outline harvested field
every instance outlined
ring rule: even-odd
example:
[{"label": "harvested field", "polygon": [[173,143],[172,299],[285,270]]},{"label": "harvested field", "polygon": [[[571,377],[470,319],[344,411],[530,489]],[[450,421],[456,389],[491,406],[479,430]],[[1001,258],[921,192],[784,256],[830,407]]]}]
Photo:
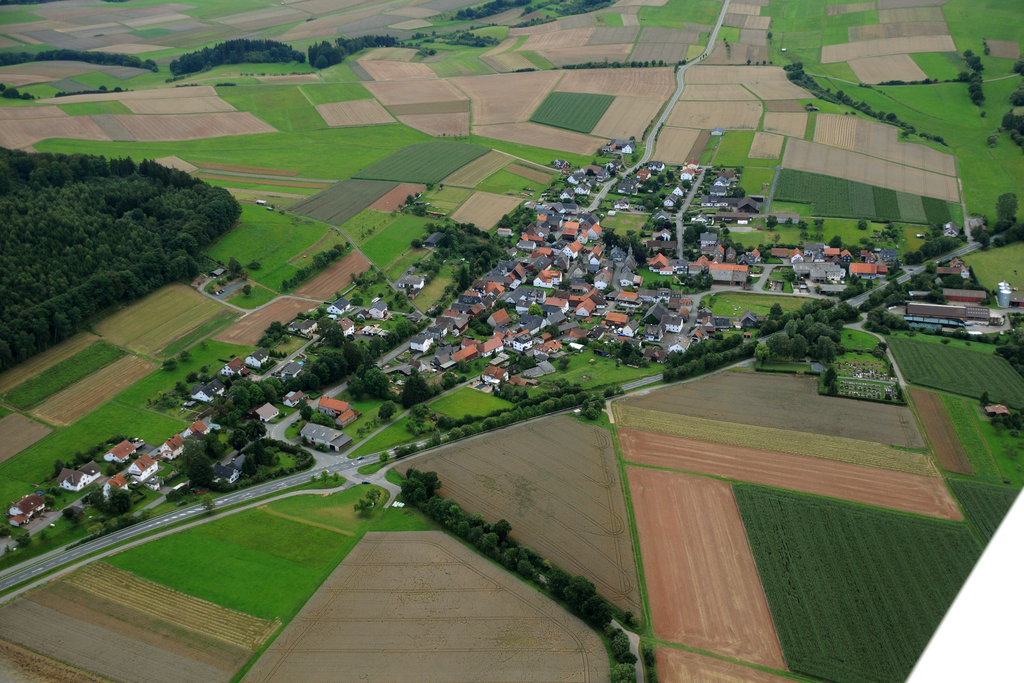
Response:
[{"label": "harvested field", "polygon": [[225,136],[246,135],[278,132],[274,128],[257,118],[249,112],[227,112],[221,113],[170,115],[114,115],[110,117],[125,128],[137,141],[146,142],[179,141],[204,139]]},{"label": "harvested field", "polygon": [[134,114],[178,114],[224,112],[231,112],[236,111],[234,107],[219,97],[197,97],[189,98],[128,99],[124,103]]},{"label": "harvested field", "polygon": [[196,162],[196,165],[205,170],[255,174],[258,175],[267,175],[287,177],[293,177],[298,175],[299,171],[286,170],[282,169],[273,169],[241,165],[225,164],[205,162]]},{"label": "harvested field", "polygon": [[578,14],[568,16],[557,20],[558,29],[561,31],[584,28],[591,28],[595,26],[594,14]]},{"label": "harvested field", "polygon": [[925,80],[927,76],[908,54],[896,55],[858,59],[849,61],[849,65],[862,83],[875,84],[894,80],[911,81]]},{"label": "harvested field", "polygon": [[450,175],[442,181],[445,186],[452,185],[460,187],[472,188],[491,175],[509,164],[514,159],[510,155],[494,150],[492,150],[486,154],[472,161]]},{"label": "harvested field", "polygon": [[[898,136],[899,129],[893,126],[857,118],[833,114],[819,114],[817,118],[814,141],[842,148],[904,165],[936,172],[951,176],[956,174],[955,158],[951,155],[940,152],[924,145],[900,142]],[[819,141],[819,130],[823,132]]]},{"label": "harvested field", "polygon": [[196,173],[195,177],[202,179],[211,180],[228,181],[243,184],[266,185],[269,183],[281,187],[290,187],[307,189],[311,190],[328,188],[331,185],[294,181],[277,180],[269,181],[265,179],[253,178],[241,178],[233,176],[226,176],[204,173]]},{"label": "harvested field", "polygon": [[594,154],[605,142],[603,139],[566,130],[553,128],[532,123],[511,123],[482,126],[474,124],[473,131],[476,135],[512,142],[584,155]]},{"label": "harvested field", "polygon": [[666,100],[675,92],[676,86],[674,69],[667,68],[658,68],[584,69],[567,71],[555,89],[560,91],[652,98]]},{"label": "harvested field", "polygon": [[0,419],[0,463],[4,462],[43,438],[54,431],[48,427],[17,413],[11,413]]},{"label": "harvested field", "polygon": [[641,30],[637,27],[623,26],[621,27],[601,27],[595,28],[586,45],[633,44]]},{"label": "harvested field", "polygon": [[758,99],[752,93],[739,84],[706,85],[696,84],[686,84],[679,100],[702,101],[728,101],[751,100]]},{"label": "harvested field", "polygon": [[[530,36],[543,33],[558,31],[559,29],[557,22],[549,22],[547,23],[524,27],[509,28],[508,36],[515,37],[526,35]],[[538,17],[535,13],[535,16],[524,15],[521,19],[528,20]]]},{"label": "harvested field", "polygon": [[714,49],[709,57],[704,61],[703,65],[741,65],[766,61],[768,56],[766,47],[754,46],[741,43],[731,44],[727,47],[723,41],[716,41]]},{"label": "harvested field", "polygon": [[0,120],[38,119],[45,118],[64,118],[68,115],[62,110],[55,106],[38,106],[36,107],[0,107]]},{"label": "harvested field", "polygon": [[409,20],[390,25],[390,28],[401,30],[415,30],[417,29],[431,27],[432,23],[419,19],[411,19]]},{"label": "harvested field", "polygon": [[911,411],[907,408],[817,395],[817,380],[783,375],[726,372],[708,379],[650,392],[646,395],[628,399],[621,403],[633,407],[707,419],[769,427],[785,425],[787,430],[875,442],[907,448],[925,448]]},{"label": "harvested field", "polygon": [[1009,41],[986,39],[985,43],[990,48],[990,57],[1019,60],[1021,54],[1019,42],[1015,41]]},{"label": "harvested field", "polygon": [[639,44],[650,43],[665,43],[688,44],[696,44],[700,42],[700,36],[698,31],[674,29],[670,28],[648,26],[643,29],[639,39]]},{"label": "harvested field", "polygon": [[419,469],[437,471],[442,484],[441,495],[455,499],[469,513],[481,513],[491,522],[503,517],[512,525],[512,536],[572,574],[582,574],[595,583],[599,592],[622,609],[638,611],[640,597],[631,539],[616,461],[609,432],[563,416],[549,418],[467,440],[444,448],[419,460]]},{"label": "harvested field", "polygon": [[659,679],[671,683],[790,683],[792,679],[782,677],[727,661],[669,647],[656,647],[655,654]]},{"label": "harvested field", "polygon": [[781,67],[757,66],[732,66],[728,67],[718,66],[698,65],[688,70],[685,75],[686,84],[718,85],[728,83],[741,84],[763,100],[783,99],[803,99],[812,97],[807,91],[793,84],[789,81]]},{"label": "harvested field", "polygon": [[401,61],[372,60],[360,63],[364,70],[376,81],[416,80],[437,79],[437,74],[424,64]]},{"label": "harvested field", "polygon": [[937,6],[944,3],[913,0],[909,2],[904,1],[903,3],[887,2],[879,3],[883,6],[878,11],[879,23],[924,22],[940,22],[945,20],[942,9]]},{"label": "harvested field", "polygon": [[292,205],[289,210],[332,224],[340,225],[371,205],[397,186],[395,182],[369,180],[346,180],[333,185],[302,202]]},{"label": "harvested field", "polygon": [[859,58],[901,54],[928,52],[956,52],[956,48],[951,37],[947,35],[928,35],[900,38],[889,38],[825,46],[822,49],[821,63],[831,63],[854,60]]},{"label": "harvested field", "polygon": [[5,394],[12,389],[17,386],[78,353],[98,341],[99,337],[90,333],[82,332],[57,345],[52,347],[9,369],[0,374],[0,394]]},{"label": "harvested field", "polygon": [[657,637],[778,669],[785,669],[785,662],[756,566],[746,538],[746,532],[729,483],[707,478],[645,468],[630,467],[626,470],[634,510],[650,603],[652,626]]},{"label": "harvested field", "polygon": [[760,101],[746,102],[702,102],[680,101],[672,110],[666,122],[668,126],[707,129],[719,127],[729,130],[757,130],[763,110]]},{"label": "harvested field", "polygon": [[32,414],[49,423],[63,426],[67,426],[83,415],[91,411],[157,368],[156,364],[138,356],[128,355],[52,397],[33,410]]},{"label": "harvested field", "polygon": [[247,315],[216,337],[217,341],[245,345],[255,345],[263,335],[265,330],[274,321],[286,323],[294,319],[297,314],[315,307],[311,302],[288,297],[284,297],[275,300],[270,304],[259,310]]},{"label": "harvested field", "polygon": [[865,504],[951,520],[961,520],[962,516],[942,478],[892,471],[812,457],[732,446],[624,428],[618,431],[624,458],[632,462],[837,498]]},{"label": "harvested field", "polygon": [[856,142],[856,134],[858,126],[858,119],[853,116],[826,114],[819,113],[816,119],[814,134],[814,142],[850,150],[854,150]]},{"label": "harvested field", "polygon": [[354,251],[332,265],[312,280],[295,291],[296,296],[318,299],[328,301],[337,293],[351,285],[353,275],[358,275],[370,269],[370,264],[361,253]]},{"label": "harvested field", "polygon": [[407,197],[411,195],[415,197],[418,194],[426,191],[426,186],[421,184],[405,183],[401,183],[381,197],[368,207],[383,212],[388,213],[404,205]]},{"label": "harvested field", "polygon": [[466,99],[465,95],[446,80],[436,78],[432,80],[397,82],[367,82],[363,84],[384,106],[418,104],[428,102],[443,102]]},{"label": "harvested field", "polygon": [[[562,75],[559,71],[540,71],[523,73],[490,75],[452,79],[452,83],[467,95],[472,103],[474,127],[499,123],[515,123],[527,121]],[[516,97],[510,98],[508,93],[516,93]]]},{"label": "harvested field", "polygon": [[[771,27],[771,17],[750,15],[734,14],[731,13],[726,15],[726,20],[724,25],[739,28],[741,29],[741,41],[744,42],[742,30],[755,30],[764,31]],[[755,44],[764,45],[765,43],[761,42]]]},{"label": "harvested field", "polygon": [[[956,178],[875,158],[862,154],[792,138],[787,146],[782,163],[783,167],[831,176],[887,188],[897,192],[902,192],[941,199],[952,202],[959,201],[959,190]],[[906,144],[905,147],[920,147],[924,150],[932,151],[924,146]]]},{"label": "harvested field", "polygon": [[110,138],[97,123],[87,116],[74,116],[59,118],[0,120],[0,146],[12,149],[21,149],[46,139],[55,138],[100,141],[110,141]]},{"label": "harvested field", "polygon": [[361,126],[394,123],[394,118],[374,99],[367,99],[316,105],[316,109],[329,127]]},{"label": "harvested field", "polygon": [[661,60],[667,63],[677,63],[686,58],[689,46],[685,44],[657,43],[641,43],[636,46],[630,54],[630,61],[654,61]]},{"label": "harvested field", "polygon": [[767,33],[765,30],[756,28],[744,28],[740,30],[740,43],[749,46],[762,47],[767,45]]},{"label": "harvested field", "polygon": [[770,112],[765,114],[763,126],[764,131],[794,137],[803,138],[807,129],[808,113],[776,113]]},{"label": "harvested field", "polygon": [[956,433],[951,420],[945,409],[940,396],[933,392],[914,387],[908,389],[933,450],[944,470],[973,477],[975,473],[961,442]]},{"label": "harvested field", "polygon": [[161,88],[133,91],[98,93],[75,95],[40,100],[41,103],[50,104],[69,104],[104,101],[147,101],[157,99],[180,99],[203,98],[214,98],[219,97],[214,86],[195,86],[186,88]]},{"label": "harvested field", "polygon": [[[535,68],[535,65],[519,52],[507,52],[498,54],[487,54],[481,55],[480,59],[499,72],[514,72],[519,70]],[[516,42],[513,38],[512,43]]]},{"label": "harvested field", "polygon": [[638,98],[616,97],[591,132],[596,136],[621,139],[628,139],[632,137],[641,140],[649,124],[661,109],[663,101],[651,98]]},{"label": "harvested field", "polygon": [[589,40],[595,29],[591,28],[579,28],[531,35],[521,49],[537,51],[559,48],[580,47],[587,45]]},{"label": "harvested field", "polygon": [[404,115],[398,117],[399,121],[408,126],[435,137],[446,137],[465,136],[469,135],[470,123],[470,117],[468,113],[442,113],[440,114],[426,114]]},{"label": "harvested field", "polygon": [[878,24],[848,27],[848,37],[850,42],[854,42],[890,38],[898,38],[931,35],[949,35],[949,28],[943,20],[938,22],[922,22]]},{"label": "harvested field", "polygon": [[416,50],[405,48],[376,48],[370,50],[362,55],[358,60],[361,62],[380,60],[391,61],[411,61],[416,54]]},{"label": "harvested field", "polygon": [[243,679],[248,683],[274,683],[299,680],[309,683],[338,683],[372,680],[469,680],[482,676],[492,680],[562,680],[607,681],[610,671],[605,646],[598,635],[578,619],[522,581],[441,531],[417,532],[367,533]]},{"label": "harvested field", "polygon": [[12,683],[106,683],[107,679],[102,679],[31,651],[0,640],[0,677]]},{"label": "harvested field", "polygon": [[[835,16],[844,14],[870,11],[876,9],[876,2],[872,1],[870,2],[865,2],[837,5],[831,5],[826,8],[826,16]],[[881,11],[879,14],[881,19]]]},{"label": "harvested field", "polygon": [[534,167],[530,167],[514,163],[504,169],[507,171],[538,183],[546,184],[550,183],[553,177],[553,173],[546,172]]},{"label": "harvested field", "polygon": [[137,140],[113,115],[105,114],[91,115],[92,120],[97,124],[112,141],[122,141],[133,142]]},{"label": "harvested field", "polygon": [[657,158],[667,164],[682,164],[688,161],[691,157],[690,153],[702,131],[696,129],[663,127],[660,132],[657,140],[656,153]]},{"label": "harvested field", "polygon": [[764,103],[767,112],[802,112],[806,111],[803,105],[801,105],[798,101],[788,100],[769,100]]},{"label": "harvested field", "polygon": [[623,62],[633,48],[632,44],[617,45],[589,46],[543,50],[539,54],[556,66],[562,66],[586,63],[590,61],[602,61],[602,60]]},{"label": "harvested field", "polygon": [[120,44],[104,46],[91,49],[90,52],[98,52],[116,54],[124,54],[134,55],[167,49],[164,46],[156,45],[124,43]]},{"label": "harvested field", "polygon": [[470,110],[470,100],[454,100],[452,101],[433,102],[401,105],[393,105],[388,108],[394,116],[426,114],[468,113]]},{"label": "harvested field", "polygon": [[138,301],[124,307],[95,325],[96,331],[113,344],[127,347],[152,356],[178,338],[182,337],[213,318],[231,310],[217,302],[180,283],[172,283]]},{"label": "harvested field", "polygon": [[26,85],[50,82],[59,79],[56,77],[52,77],[26,74],[22,74],[10,72],[0,72],[2,78],[5,85],[20,87]]},{"label": "harvested field", "polygon": [[760,4],[731,4],[729,8],[731,13],[749,15],[760,15]]},{"label": "harvested field", "polygon": [[154,161],[164,166],[185,172],[191,173],[199,168],[175,156],[169,156],[156,159]]},{"label": "harvested field", "polygon": [[507,214],[519,205],[522,200],[518,198],[477,191],[451,216],[453,220],[462,223],[472,223],[481,229],[488,230],[495,226],[503,215]]},{"label": "harvested field", "polygon": [[780,158],[785,137],[781,135],[777,135],[772,133],[756,132],[750,149],[748,153],[748,158],[769,159],[775,159]]}]

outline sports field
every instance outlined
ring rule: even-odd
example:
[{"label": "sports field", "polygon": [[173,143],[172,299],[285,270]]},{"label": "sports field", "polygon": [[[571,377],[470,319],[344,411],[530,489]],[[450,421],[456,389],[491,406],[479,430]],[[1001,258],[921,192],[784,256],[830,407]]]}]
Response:
[{"label": "sports field", "polygon": [[943,391],[978,398],[987,391],[993,402],[1001,403],[1018,408],[1024,407],[1024,381],[1004,358],[988,352],[970,350],[947,345],[922,342],[903,337],[890,337],[889,343],[897,362],[907,381]]}]

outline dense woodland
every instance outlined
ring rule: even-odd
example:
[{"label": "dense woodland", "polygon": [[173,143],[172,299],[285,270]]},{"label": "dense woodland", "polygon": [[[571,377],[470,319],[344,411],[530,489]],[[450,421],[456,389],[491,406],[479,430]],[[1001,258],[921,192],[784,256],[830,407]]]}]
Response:
[{"label": "dense woodland", "polygon": [[321,69],[340,63],[348,56],[356,53],[364,49],[378,47],[392,47],[398,44],[398,40],[392,36],[366,35],[354,39],[342,38],[336,39],[334,43],[323,41],[310,45],[307,51],[310,66]]},{"label": "dense woodland", "polygon": [[288,45],[271,40],[236,39],[217,44],[195,52],[184,54],[170,63],[169,68],[172,74],[177,75],[195,73],[224,64],[257,63],[288,63],[294,61],[300,63],[305,63],[305,55]]},{"label": "dense woodland", "polygon": [[65,49],[57,50],[48,50],[36,53],[20,52],[0,53],[0,66],[13,65],[36,61],[78,61],[107,66],[122,66],[146,69],[157,73],[158,67],[152,59],[142,59],[135,55],[115,54],[95,52],[88,52]]},{"label": "dense woodland", "polygon": [[0,368],[10,367],[75,334],[83,321],[114,303],[134,300],[172,281],[193,278],[200,272],[195,257],[208,242],[227,231],[239,217],[242,209],[227,191],[150,161],[137,164],[131,160],[84,155],[29,154],[0,148]]}]

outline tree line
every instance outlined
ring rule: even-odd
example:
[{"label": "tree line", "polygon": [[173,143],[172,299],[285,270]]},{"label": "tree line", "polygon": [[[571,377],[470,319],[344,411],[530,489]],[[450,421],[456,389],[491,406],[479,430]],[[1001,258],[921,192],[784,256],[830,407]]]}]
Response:
[{"label": "tree line", "polygon": [[111,305],[135,300],[168,283],[197,277],[200,269],[195,258],[210,241],[229,230],[242,212],[236,200],[224,189],[211,186],[187,174],[152,162],[84,155],[32,154],[0,148],[0,269],[0,369],[10,367],[75,334],[83,322]]},{"label": "tree line", "polygon": [[398,39],[387,35],[368,35],[355,38],[337,38],[333,44],[327,41],[323,41],[310,45],[307,51],[310,66],[320,70],[342,62],[348,56],[356,53],[364,49],[375,47],[392,47],[398,44]]},{"label": "tree line", "polygon": [[0,66],[14,65],[36,61],[80,61],[92,64],[115,66],[123,66],[150,70],[154,72],[158,72],[158,65],[151,59],[142,59],[134,55],[94,52],[88,52],[66,49],[48,50],[36,53],[18,52],[0,53]]},{"label": "tree line", "polygon": [[305,62],[305,55],[288,45],[272,40],[234,39],[194,52],[184,54],[170,63],[169,68],[173,75],[180,75],[198,72],[224,64],[257,63],[274,63]]}]

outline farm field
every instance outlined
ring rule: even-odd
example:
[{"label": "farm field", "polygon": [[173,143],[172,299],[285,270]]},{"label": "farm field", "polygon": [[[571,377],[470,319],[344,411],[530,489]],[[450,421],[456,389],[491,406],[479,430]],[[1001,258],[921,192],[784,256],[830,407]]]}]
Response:
[{"label": "farm field", "polygon": [[1024,243],[1014,243],[1001,248],[974,252],[964,258],[965,262],[971,267],[980,284],[990,290],[994,290],[1000,281],[1006,281],[1013,287],[1020,289],[1024,288],[1024,269],[1019,268],[1020,263],[1024,263]]},{"label": "farm field", "polygon": [[842,499],[854,502],[951,520],[963,519],[960,511],[941,478],[885,470],[818,458],[725,445],[624,428],[618,431],[624,458],[631,462]]},{"label": "farm field", "polygon": [[111,343],[150,355],[156,355],[165,347],[227,310],[222,305],[206,297],[187,286],[179,283],[172,283],[125,307],[95,325],[95,330]]},{"label": "farm field", "polygon": [[369,180],[344,180],[290,207],[291,212],[302,214],[333,225],[339,225],[349,220],[381,198],[396,187],[398,183]]},{"label": "farm field", "polygon": [[0,418],[0,463],[3,463],[51,433],[53,430],[42,424],[17,413],[9,413]]},{"label": "farm field", "polygon": [[[480,76],[452,79],[452,83],[470,99],[472,104],[474,126],[527,121],[562,75],[559,71],[541,71]],[[509,98],[508,93],[516,93],[516,98]]]},{"label": "farm field", "polygon": [[358,276],[370,268],[370,264],[362,254],[356,251],[352,251],[343,258],[333,264],[313,279],[295,291],[295,295],[300,297],[320,299],[326,301],[330,299],[338,292],[347,288],[353,282],[353,276]]},{"label": "farm field", "polygon": [[986,544],[989,542],[1016,499],[1020,492],[1018,489],[975,482],[959,479],[950,479],[950,485],[963,506],[967,516],[979,531]]},{"label": "farm field", "polygon": [[60,362],[21,384],[3,396],[5,402],[19,409],[29,409],[51,396],[85,378],[91,374],[114,362],[125,355],[124,351],[101,341]]},{"label": "farm field", "polygon": [[4,394],[34,377],[43,373],[50,368],[79,353],[98,341],[99,337],[90,333],[80,332],[61,343],[0,374],[0,393]]},{"label": "farm field", "polygon": [[1000,468],[993,459],[985,438],[979,429],[978,420],[971,415],[978,410],[972,405],[968,405],[966,400],[955,396],[941,394],[940,398],[953,427],[957,438],[961,444],[970,460],[976,477],[980,480],[985,479],[999,482],[1001,475]]},{"label": "farm field", "polygon": [[603,642],[595,632],[554,602],[445,533],[437,531],[412,531],[397,533],[369,532],[242,679],[248,683],[361,681],[371,677],[386,680],[460,680],[475,676],[483,669],[495,680],[518,680],[526,670],[547,680],[608,680],[610,668]]},{"label": "farm field", "polygon": [[947,413],[940,396],[933,392],[917,388],[908,388],[909,392],[933,449],[943,469],[955,473],[974,476],[975,472],[960,440]]},{"label": "farm field", "polygon": [[785,669],[785,662],[758,573],[746,539],[746,533],[729,483],[706,478],[645,468],[629,467],[626,471],[633,503],[648,592],[654,633],[658,638],[779,669]]},{"label": "farm field", "polygon": [[256,344],[262,337],[267,327],[274,321],[285,323],[289,322],[299,313],[316,307],[313,302],[282,296],[269,305],[242,318],[216,337],[217,340],[233,344],[252,346]]},{"label": "farm field", "polygon": [[410,196],[414,197],[426,191],[426,186],[421,184],[403,183],[398,185],[368,207],[381,212],[389,213],[405,205],[406,199]]},{"label": "farm field", "polygon": [[750,485],[734,485],[734,492],[790,671],[843,683],[858,681],[904,681],[980,555],[980,548],[965,525],[906,515]]},{"label": "farm field", "polygon": [[944,223],[950,219],[949,209],[944,201],[909,193],[896,191],[836,177],[785,168],[780,174],[775,193],[775,201],[810,204],[812,215],[863,218],[871,220],[899,220],[912,223]]},{"label": "farm field", "polygon": [[494,227],[503,216],[516,208],[523,200],[518,197],[511,197],[484,192],[475,192],[459,209],[452,214],[452,219],[461,223],[474,223],[479,229],[488,230]]},{"label": "farm field", "polygon": [[793,680],[731,662],[714,658],[675,648],[660,646],[655,649],[657,669],[660,680],[671,681],[684,681],[694,683],[772,683],[789,683]]},{"label": "farm field", "polygon": [[[441,495],[455,499],[468,513],[482,513],[491,522],[503,517],[512,525],[512,537],[573,574],[582,574],[595,583],[598,591],[621,608],[639,612],[640,593],[627,518],[615,456],[609,432],[566,417],[553,417],[460,442],[419,459],[418,469],[437,472],[442,484]],[[556,518],[564,521],[555,526],[549,521]],[[571,515],[564,515],[566,510],[576,511]]]},{"label": "farm field", "polygon": [[632,137],[641,141],[648,126],[662,107],[662,100],[651,98],[616,97],[614,101],[591,131],[594,135],[611,139],[628,139]]},{"label": "farm field", "polygon": [[614,100],[613,96],[577,93],[554,92],[549,94],[529,119],[534,122],[584,133],[590,133],[602,118]]},{"label": "farm field", "polygon": [[411,215],[402,214],[378,233],[365,242],[361,248],[364,254],[379,268],[384,270],[411,246],[411,241],[416,238],[425,238],[427,235],[425,227],[428,220]]},{"label": "farm field", "polygon": [[444,185],[468,188],[472,188],[491,175],[504,167],[513,160],[512,156],[493,150],[470,162],[444,179]]},{"label": "farm field", "polygon": [[890,337],[889,342],[897,363],[908,382],[978,399],[987,390],[993,402],[1001,403],[1018,408],[1024,407],[1024,381],[1002,357],[989,353],[918,341],[902,337]]},{"label": "farm field", "polygon": [[478,416],[484,416],[494,411],[512,407],[513,403],[489,394],[485,394],[469,387],[463,387],[428,404],[428,407],[437,412],[456,418],[461,418],[467,415]]},{"label": "farm field", "polygon": [[683,384],[651,392],[644,396],[627,399],[622,404],[638,408],[714,420],[766,427],[785,425],[786,429],[815,434],[825,434],[910,448],[923,449],[924,445],[912,414],[905,408],[817,395],[817,380],[788,376],[726,372],[705,380]]},{"label": "farm field", "polygon": [[357,178],[400,182],[435,183],[440,181],[463,166],[488,152],[487,148],[481,146],[441,141],[416,144],[406,147],[371,165],[356,174]]},{"label": "farm field", "polygon": [[52,397],[40,405],[33,411],[33,415],[51,424],[66,426],[85,414],[93,410],[157,368],[156,364],[139,356],[127,355]]}]

